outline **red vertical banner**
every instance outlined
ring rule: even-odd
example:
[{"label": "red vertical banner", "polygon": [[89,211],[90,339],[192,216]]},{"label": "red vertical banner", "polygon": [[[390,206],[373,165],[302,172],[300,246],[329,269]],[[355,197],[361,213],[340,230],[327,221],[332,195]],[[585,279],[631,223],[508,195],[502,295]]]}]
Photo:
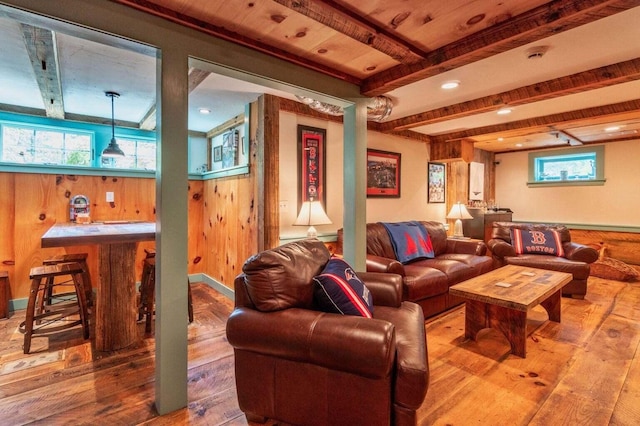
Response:
[{"label": "red vertical banner", "polygon": [[304,201],[315,200],[320,201],[325,209],[325,158],[326,130],[322,129],[299,125],[298,128],[298,156],[299,170],[298,181],[299,192],[298,207],[300,207]]}]

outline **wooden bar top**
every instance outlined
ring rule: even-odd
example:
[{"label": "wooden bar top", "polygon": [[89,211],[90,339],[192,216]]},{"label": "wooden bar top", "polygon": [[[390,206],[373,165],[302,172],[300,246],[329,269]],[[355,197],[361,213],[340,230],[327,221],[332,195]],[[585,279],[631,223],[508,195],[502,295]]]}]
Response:
[{"label": "wooden bar top", "polygon": [[111,222],[97,222],[89,224],[63,223],[56,223],[41,237],[41,245],[43,248],[79,245],[98,244],[126,243],[155,240],[156,226],[155,222],[143,222],[113,221]]}]

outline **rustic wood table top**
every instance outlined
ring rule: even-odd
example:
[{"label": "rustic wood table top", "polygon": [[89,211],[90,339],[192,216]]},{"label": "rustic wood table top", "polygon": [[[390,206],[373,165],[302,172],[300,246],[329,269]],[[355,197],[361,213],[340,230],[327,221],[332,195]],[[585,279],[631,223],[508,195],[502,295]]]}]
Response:
[{"label": "rustic wood table top", "polygon": [[155,240],[155,235],[156,227],[154,222],[114,221],[109,222],[98,222],[87,224],[65,223],[56,223],[42,236],[41,245],[43,248],[54,247],[60,247],[78,245],[123,243]]},{"label": "rustic wood table top", "polygon": [[572,275],[568,273],[553,271],[515,265],[508,265],[450,287],[450,294],[465,298],[525,312],[537,305],[571,281]]}]

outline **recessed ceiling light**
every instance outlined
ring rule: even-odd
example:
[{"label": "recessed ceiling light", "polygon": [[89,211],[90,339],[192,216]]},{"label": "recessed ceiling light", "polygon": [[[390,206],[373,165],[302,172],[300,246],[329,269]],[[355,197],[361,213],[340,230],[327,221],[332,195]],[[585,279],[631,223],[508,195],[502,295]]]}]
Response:
[{"label": "recessed ceiling light", "polygon": [[503,115],[510,114],[512,111],[512,109],[508,108],[502,108],[497,111],[498,116],[499,115]]},{"label": "recessed ceiling light", "polygon": [[604,129],[605,132],[614,132],[620,130],[620,126],[612,126]]},{"label": "recessed ceiling light", "polygon": [[502,141],[505,139],[502,137],[498,137],[497,139],[498,141]]},{"label": "recessed ceiling light", "polygon": [[199,108],[199,112],[202,114],[210,114],[211,112],[211,110],[207,108]]},{"label": "recessed ceiling light", "polygon": [[460,86],[460,82],[456,80],[452,80],[446,82],[441,85],[441,88],[447,90],[454,89]]},{"label": "recessed ceiling light", "polygon": [[514,146],[518,147],[522,147],[524,145],[522,143],[518,143]]}]

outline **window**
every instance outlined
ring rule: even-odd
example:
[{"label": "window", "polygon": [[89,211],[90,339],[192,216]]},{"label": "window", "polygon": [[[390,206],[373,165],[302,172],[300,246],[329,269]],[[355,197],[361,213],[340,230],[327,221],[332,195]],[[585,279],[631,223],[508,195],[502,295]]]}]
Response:
[{"label": "window", "polygon": [[604,184],[604,146],[600,145],[592,147],[582,147],[530,153],[529,158],[529,185],[543,184],[568,185],[580,184],[585,185]]},{"label": "window", "polygon": [[93,133],[61,130],[46,127],[19,125],[0,123],[2,130],[1,149],[2,147],[1,158],[3,162],[8,162],[30,164],[44,164],[67,165],[87,167],[91,166],[92,141]]},{"label": "window", "polygon": [[119,158],[103,158],[102,161],[103,166],[124,169],[151,170],[156,170],[156,145],[155,140],[135,139],[118,138],[117,142],[119,146],[125,154],[125,157]]}]

